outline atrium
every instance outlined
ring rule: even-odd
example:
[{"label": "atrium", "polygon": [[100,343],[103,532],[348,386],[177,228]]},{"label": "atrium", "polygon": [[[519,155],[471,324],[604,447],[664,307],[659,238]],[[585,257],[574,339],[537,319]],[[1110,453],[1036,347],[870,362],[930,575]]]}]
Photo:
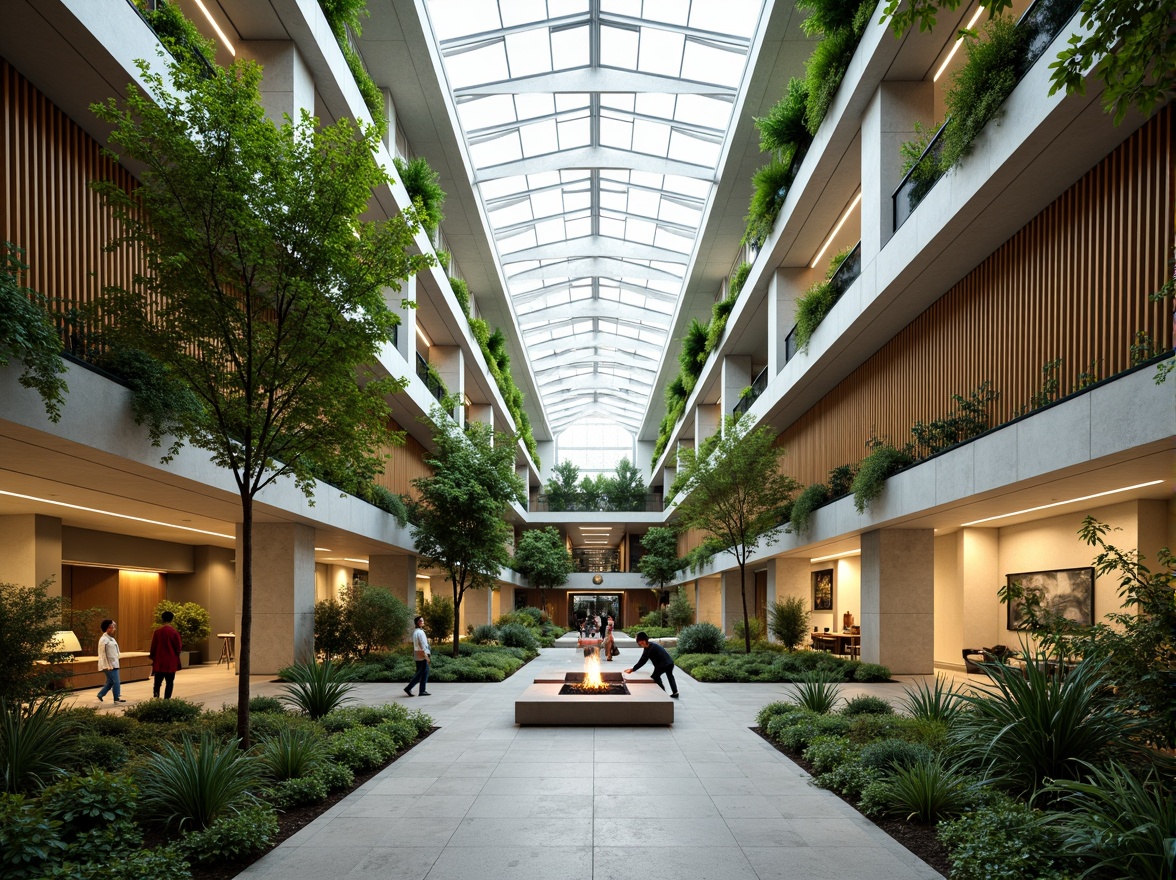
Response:
[{"label": "atrium", "polygon": [[[260,62],[265,112],[384,123],[374,158],[391,176],[374,189],[364,220],[394,219],[421,197],[421,160],[445,194],[439,226],[416,231],[411,250],[430,259],[388,302],[400,324],[370,370],[405,382],[386,402],[404,438],[372,480],[383,496],[411,495],[435,446],[429,416],[446,399],[449,420],[517,435],[514,468],[526,496],[505,510],[516,543],[530,529],[555,526],[577,566],[564,586],[544,595],[505,565],[489,589],[467,595],[461,623],[476,626],[542,599],[566,626],[585,608],[609,608],[628,626],[684,591],[697,617],[733,634],[746,606],[761,622],[780,599],[801,598],[820,630],[858,621],[861,659],[913,674],[963,670],[965,649],[1017,641],[997,592],[1012,574],[1089,569],[1092,554],[1076,533],[1088,514],[1121,529],[1120,543],[1151,557],[1176,537],[1173,485],[1176,380],[1157,380],[1173,350],[1172,298],[1152,298],[1172,274],[1175,172],[1171,105],[1127,106],[1119,122],[1104,108],[1105,82],[1088,72],[1083,93],[1050,90],[1050,63],[1079,22],[1052,0],[1021,21],[1033,34],[999,114],[954,155],[962,121],[931,138],[948,115],[965,115],[949,85],[968,62],[958,30],[983,26],[975,3],[942,12],[934,29],[895,33],[877,10],[856,22],[806,28],[804,7],[754,0],[369,0],[364,15],[330,20],[318,3],[289,0],[178,0],[177,7],[212,48],[208,63]],[[120,232],[90,183],[132,188],[144,167],[104,157],[112,130],[90,107],[148,83],[135,60],[162,72],[169,57],[152,22],[163,4],[105,0],[17,0],[5,6],[2,239],[24,249],[22,284],[47,298],[67,359],[67,392],[56,422],[13,362],[0,370],[0,583],[51,583],[71,601],[116,607],[130,645],[150,639],[149,610],[161,597],[208,607],[214,633],[237,631],[241,504],[232,475],[190,444],[167,463],[133,413],[130,381],[93,362],[73,316],[109,286],[130,285],[140,266],[106,247]],[[313,606],[359,578],[388,588],[408,604],[450,591],[444,572],[418,564],[412,526],[358,495],[318,483],[311,506],[292,480],[279,480],[256,496],[254,596],[260,604],[252,669],[272,673],[313,650]],[[655,590],[638,571],[647,530],[676,524],[685,450],[703,458],[736,418],[772,430],[805,511],[782,509],[782,531],[750,552],[745,585],[732,554],[706,547],[700,530],[682,531],[677,552],[693,563]],[[560,474],[610,480],[624,458],[638,476],[623,510],[592,494],[553,501]],[[1096,620],[1119,606],[1113,578],[1094,578],[1085,612]],[[828,62],[827,73],[805,86],[806,69]]]}]

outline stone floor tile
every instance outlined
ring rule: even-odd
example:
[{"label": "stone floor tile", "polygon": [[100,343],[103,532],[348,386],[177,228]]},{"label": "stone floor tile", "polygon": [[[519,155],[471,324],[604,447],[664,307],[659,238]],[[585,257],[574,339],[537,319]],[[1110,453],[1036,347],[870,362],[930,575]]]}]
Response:
[{"label": "stone floor tile", "polygon": [[556,878],[560,880],[593,880],[592,848],[588,846],[538,845],[532,842],[526,845],[512,846],[473,847],[451,846],[445,848],[428,873],[427,880],[490,880]]},{"label": "stone floor tile", "polygon": [[457,827],[448,843],[448,847],[515,847],[532,846],[538,841],[558,841],[564,845],[575,847],[592,845],[593,837],[592,818],[588,816],[576,817],[527,816],[523,817],[466,817]]},{"label": "stone floor tile", "polygon": [[593,824],[595,845],[599,848],[622,847],[653,847],[661,850],[665,848],[710,846],[717,847],[735,846],[736,842],[725,820],[718,815],[694,818],[679,818],[616,816],[603,814],[598,809]]},{"label": "stone floor tile", "polygon": [[481,794],[476,798],[467,815],[471,817],[536,816],[559,817],[591,817],[593,813],[593,798],[588,795],[564,794],[539,794],[493,795]]},{"label": "stone floor tile", "polygon": [[604,816],[633,817],[654,816],[665,818],[718,816],[719,812],[712,799],[705,794],[668,797],[634,794],[617,794],[613,795],[596,795],[594,801],[596,814]]},{"label": "stone floor tile", "polygon": [[883,850],[858,847],[832,847],[819,849],[807,847],[745,847],[743,851],[761,880],[778,880],[783,877],[805,878],[805,880],[926,880],[927,875],[918,873],[914,867],[905,865]]},{"label": "stone floor tile", "polygon": [[611,848],[607,845],[597,846],[593,859],[593,880],[632,880],[642,874],[640,866],[646,866],[646,874],[678,880],[757,880],[757,875],[740,848],[728,846],[703,846],[682,844],[670,848],[649,846]]},{"label": "stone floor tile", "polygon": [[751,795],[741,794],[717,794],[711,793],[712,800],[722,816],[729,819],[752,818],[781,818],[781,814],[778,808],[768,798],[758,794]]}]

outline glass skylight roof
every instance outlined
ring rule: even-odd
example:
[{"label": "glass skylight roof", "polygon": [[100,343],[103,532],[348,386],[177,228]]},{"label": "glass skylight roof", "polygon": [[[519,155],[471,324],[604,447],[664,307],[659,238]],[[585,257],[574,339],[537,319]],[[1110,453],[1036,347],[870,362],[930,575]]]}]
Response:
[{"label": "glass skylight roof", "polygon": [[588,415],[610,417],[635,433],[642,422],[717,171],[764,0],[426,0],[426,7],[481,198],[549,424],[555,434]]}]

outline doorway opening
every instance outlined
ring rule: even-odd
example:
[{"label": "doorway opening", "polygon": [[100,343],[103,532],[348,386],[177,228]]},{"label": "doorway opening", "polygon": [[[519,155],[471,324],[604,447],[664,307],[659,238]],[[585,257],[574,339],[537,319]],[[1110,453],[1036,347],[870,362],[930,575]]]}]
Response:
[{"label": "doorway opening", "polygon": [[594,616],[600,615],[602,628],[608,616],[613,616],[615,629],[619,632],[623,626],[621,615],[621,594],[617,593],[577,593],[569,595],[569,625],[571,629],[577,629],[579,619],[593,620]]}]

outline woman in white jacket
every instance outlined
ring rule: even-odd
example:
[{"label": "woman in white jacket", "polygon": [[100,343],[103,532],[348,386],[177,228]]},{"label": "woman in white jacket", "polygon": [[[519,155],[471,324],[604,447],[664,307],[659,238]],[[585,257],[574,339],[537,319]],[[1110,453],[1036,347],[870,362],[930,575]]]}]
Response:
[{"label": "woman in white jacket", "polygon": [[101,624],[103,634],[100,638],[98,645],[98,669],[106,674],[106,683],[97,694],[97,698],[101,702],[107,692],[113,690],[113,702],[126,702],[121,697],[121,687],[119,675],[119,649],[115,636],[117,625],[115,621],[106,618]]}]

